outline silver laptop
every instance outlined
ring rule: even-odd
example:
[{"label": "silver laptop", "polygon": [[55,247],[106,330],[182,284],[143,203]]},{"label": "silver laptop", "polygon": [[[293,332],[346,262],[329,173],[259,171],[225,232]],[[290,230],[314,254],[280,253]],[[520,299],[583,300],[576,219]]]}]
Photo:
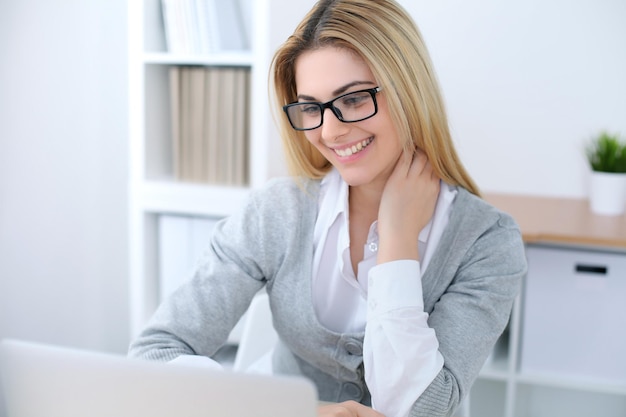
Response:
[{"label": "silver laptop", "polygon": [[130,359],[126,357],[4,339],[0,344],[0,370],[7,411],[6,417],[244,417],[315,417],[317,405],[317,394],[314,385],[304,378],[236,373],[225,370],[212,370]]}]

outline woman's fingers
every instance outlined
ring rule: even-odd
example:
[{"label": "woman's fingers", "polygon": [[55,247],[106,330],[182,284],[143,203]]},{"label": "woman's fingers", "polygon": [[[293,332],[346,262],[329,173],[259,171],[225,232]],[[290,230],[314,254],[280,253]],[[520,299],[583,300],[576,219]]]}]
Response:
[{"label": "woman's fingers", "polygon": [[416,243],[419,233],[432,217],[439,191],[439,180],[435,174],[425,154],[418,151],[409,156],[401,155],[393,172],[386,183],[380,203],[378,219],[378,229],[380,240],[378,262],[383,262],[398,259],[416,259],[418,256]]}]

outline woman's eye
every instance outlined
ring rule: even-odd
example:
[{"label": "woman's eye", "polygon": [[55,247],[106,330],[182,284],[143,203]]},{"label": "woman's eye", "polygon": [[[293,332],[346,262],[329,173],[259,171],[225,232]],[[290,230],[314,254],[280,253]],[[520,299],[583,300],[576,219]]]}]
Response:
[{"label": "woman's eye", "polygon": [[307,115],[315,115],[319,113],[319,108],[318,106],[310,105],[303,105],[305,106],[301,106],[301,112]]},{"label": "woman's eye", "polygon": [[343,99],[342,100],[342,105],[350,107],[354,107],[357,106],[362,103],[367,99],[367,95],[354,95],[352,96],[348,96]]}]

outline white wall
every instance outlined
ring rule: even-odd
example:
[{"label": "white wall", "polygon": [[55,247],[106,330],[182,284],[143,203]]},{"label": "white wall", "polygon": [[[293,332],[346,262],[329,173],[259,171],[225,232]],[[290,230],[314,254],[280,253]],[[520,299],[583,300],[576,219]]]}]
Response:
[{"label": "white wall", "polygon": [[429,48],[446,98],[454,136],[463,160],[483,191],[489,191],[574,197],[587,197],[587,168],[582,149],[589,137],[603,129],[620,133],[626,138],[626,0],[527,0],[514,2],[497,0],[401,0],[402,4],[414,15]]},{"label": "white wall", "polygon": [[[520,1],[484,0],[398,0],[415,18],[428,46],[447,104],[453,135],[463,161],[483,191],[583,198],[587,197],[588,167],[582,150],[591,136],[605,129],[626,136],[626,0],[526,0]],[[292,28],[296,24],[292,16],[277,16],[274,20]],[[306,0],[303,4],[303,14],[314,1]]]},{"label": "white wall", "polygon": [[127,93],[126,4],[124,0],[91,1],[69,0],[1,0],[0,5],[0,339],[8,337],[117,352],[125,351],[128,343],[127,236]]}]

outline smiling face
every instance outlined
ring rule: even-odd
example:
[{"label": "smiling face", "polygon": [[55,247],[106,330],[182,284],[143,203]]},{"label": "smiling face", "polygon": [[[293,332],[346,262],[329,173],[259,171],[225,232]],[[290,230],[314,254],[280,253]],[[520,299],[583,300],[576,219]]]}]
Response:
[{"label": "smiling face", "polygon": [[[359,122],[347,123],[339,121],[330,109],[325,109],[322,127],[304,132],[306,138],[339,172],[346,183],[352,187],[365,186],[377,186],[382,190],[402,151],[402,147],[390,115],[385,97],[385,91],[380,91],[376,96],[379,111],[373,117]],[[377,87],[378,85],[366,62],[356,54],[346,49],[329,46],[304,52],[297,59],[295,64],[296,86],[299,101],[327,102],[341,95],[355,91]]]}]

